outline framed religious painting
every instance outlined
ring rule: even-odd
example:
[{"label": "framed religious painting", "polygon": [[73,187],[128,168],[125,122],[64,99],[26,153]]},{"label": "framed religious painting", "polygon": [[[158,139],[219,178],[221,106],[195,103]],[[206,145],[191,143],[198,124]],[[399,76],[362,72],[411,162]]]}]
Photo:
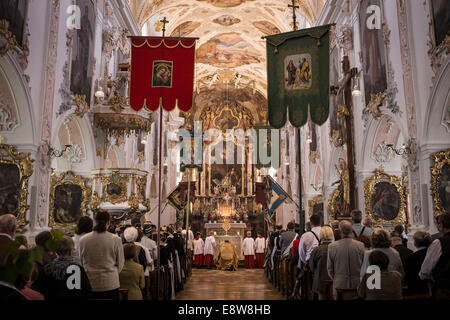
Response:
[{"label": "framed religious painting", "polygon": [[376,169],[373,176],[364,181],[364,189],[366,210],[366,214],[374,220],[375,225],[381,226],[388,225],[395,225],[404,223],[405,219],[405,211],[407,199],[407,193],[401,177],[394,176],[388,174],[382,169]]},{"label": "framed religious painting", "polygon": [[60,226],[74,224],[79,221],[80,217],[88,215],[87,211],[92,191],[88,178],[84,178],[70,171],[59,174],[59,176],[54,173],[53,172],[51,177],[49,215],[50,213],[49,226]]},{"label": "framed religious painting", "polygon": [[13,214],[17,219],[19,227],[25,226],[28,222],[26,219],[26,213],[29,208],[27,200],[28,196],[28,186],[29,178],[33,173],[34,169],[33,162],[30,158],[30,154],[15,152],[13,146],[2,144],[0,144],[0,215],[7,214]]},{"label": "framed religious painting", "polygon": [[129,176],[117,173],[116,171],[112,173],[101,177],[102,187],[102,201],[109,202],[113,204],[121,203],[122,202],[126,202],[128,198],[128,188]]},{"label": "framed religious painting", "polygon": [[70,90],[75,97],[74,102],[77,105],[82,104],[83,98],[88,107],[90,105],[92,92],[94,68],[95,33],[96,21],[96,9],[95,2],[91,0],[75,0],[75,4],[80,8],[81,18],[80,28],[74,30],[72,41],[71,62],[70,85]]},{"label": "framed religious painting", "polygon": [[434,39],[436,47],[440,46],[444,41],[444,40],[450,36],[450,2],[447,0],[430,0],[431,11],[433,26]]},{"label": "framed religious painting", "polygon": [[441,214],[450,214],[450,149],[447,150],[438,152],[431,155],[434,163],[431,169],[431,195],[433,199],[434,213],[435,217]]},{"label": "framed religious painting", "polygon": [[[384,39],[383,29],[381,26],[383,11],[383,5],[381,0],[361,0],[359,5],[359,19],[361,43],[362,66],[362,75],[364,84],[365,100],[365,105],[372,105],[377,98],[387,90],[387,51]],[[376,6],[379,10],[381,17],[375,18],[372,10],[367,10],[371,6]]]},{"label": "framed religious painting", "polygon": [[[29,0],[2,0],[0,3],[0,33],[4,35],[8,39],[16,42],[19,47],[23,47],[25,36],[26,22]],[[11,34],[14,38],[14,40],[11,39]]]}]

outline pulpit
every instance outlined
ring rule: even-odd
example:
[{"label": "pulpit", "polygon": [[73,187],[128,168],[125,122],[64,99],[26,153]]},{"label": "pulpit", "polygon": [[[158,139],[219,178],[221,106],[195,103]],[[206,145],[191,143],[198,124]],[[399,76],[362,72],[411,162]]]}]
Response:
[{"label": "pulpit", "polygon": [[216,242],[215,257],[217,256],[219,247],[225,240],[229,240],[229,242],[233,245],[240,260],[243,260],[244,258],[242,250],[242,239],[245,234],[246,224],[244,223],[205,223],[205,228],[207,236],[213,231]]}]

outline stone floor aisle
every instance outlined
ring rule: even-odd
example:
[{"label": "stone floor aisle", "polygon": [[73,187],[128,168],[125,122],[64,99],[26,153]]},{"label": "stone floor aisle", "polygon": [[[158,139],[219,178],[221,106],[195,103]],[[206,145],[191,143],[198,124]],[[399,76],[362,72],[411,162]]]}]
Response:
[{"label": "stone floor aisle", "polygon": [[204,269],[194,269],[191,277],[185,285],[185,289],[177,294],[177,300],[283,300],[282,296],[278,291],[265,277],[262,269],[245,269],[241,268],[235,272]]}]

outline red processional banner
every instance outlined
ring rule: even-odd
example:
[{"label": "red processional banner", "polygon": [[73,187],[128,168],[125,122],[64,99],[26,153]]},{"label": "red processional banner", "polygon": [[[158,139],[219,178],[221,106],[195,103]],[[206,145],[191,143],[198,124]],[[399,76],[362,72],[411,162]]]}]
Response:
[{"label": "red processional banner", "polygon": [[196,39],[192,38],[146,37],[131,37],[132,50],[131,55],[130,100],[130,104],[133,109],[138,111],[144,108],[154,111],[158,109],[161,104],[165,110],[173,110],[176,106],[183,111],[188,111],[192,106],[193,100],[195,53],[195,49]]}]

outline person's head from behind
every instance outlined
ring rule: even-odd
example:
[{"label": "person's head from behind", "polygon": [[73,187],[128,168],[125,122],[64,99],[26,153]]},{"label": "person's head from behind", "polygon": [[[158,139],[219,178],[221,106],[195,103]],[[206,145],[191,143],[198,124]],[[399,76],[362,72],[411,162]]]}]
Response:
[{"label": "person's head from behind", "polygon": [[372,228],[373,224],[373,223],[372,219],[368,216],[366,216],[363,220],[363,225],[368,228]]},{"label": "person's head from behind", "polygon": [[124,252],[124,259],[127,260],[135,260],[135,259],[137,256],[138,252],[137,247],[135,244],[131,243],[126,243],[123,248]]},{"label": "person's head from behind", "polygon": [[325,242],[330,242],[334,241],[334,234],[332,228],[329,226],[325,226],[321,228],[320,233],[320,239],[322,243]]},{"label": "person's head from behind", "polygon": [[362,219],[362,212],[360,210],[356,210],[356,209],[351,211],[351,217],[353,224],[357,224],[361,223]]},{"label": "person's head from behind", "polygon": [[251,231],[247,231],[247,237],[251,237]]},{"label": "person's head from behind", "polygon": [[137,241],[138,235],[138,231],[136,228],[132,227],[127,227],[129,228],[126,228],[123,235],[126,242],[128,243],[132,243]]},{"label": "person's head from behind", "polygon": [[287,230],[289,231],[293,231],[295,226],[295,223],[291,222],[290,221],[287,225]]},{"label": "person's head from behind", "polygon": [[446,213],[447,214],[443,214],[439,215],[436,219],[437,225],[437,227],[440,232],[445,234],[446,233],[450,232],[450,214]]},{"label": "person's head from behind", "polygon": [[282,229],[282,225],[276,225],[275,229],[277,230],[275,231],[280,231]]},{"label": "person's head from behind", "polygon": [[209,235],[212,236],[214,236],[214,231],[210,231]]},{"label": "person's head from behind", "polygon": [[364,245],[366,250],[369,250],[371,247],[371,242],[370,238],[364,235],[360,235],[357,240],[363,243]]},{"label": "person's head from behind", "polygon": [[399,235],[400,236],[402,235],[404,231],[404,227],[401,225],[397,225],[394,227],[394,231],[396,231]]},{"label": "person's head from behind", "polygon": [[321,226],[321,216],[317,214],[313,214],[310,218],[311,228],[312,226],[312,228]]},{"label": "person's head from behind", "polygon": [[64,236],[59,245],[59,248],[57,249],[57,253],[60,258],[64,257],[67,258],[71,258],[74,247],[74,242],[70,237],[66,236]]},{"label": "person's head from behind", "polygon": [[201,233],[199,232],[197,232],[196,235],[197,238],[200,238],[201,237]]},{"label": "person's head from behind", "polygon": [[311,222],[309,221],[308,220],[305,224],[305,230],[307,231],[311,231]]},{"label": "person's head from behind", "polygon": [[257,237],[262,237],[262,233],[261,232],[257,232]]},{"label": "person's head from behind", "polygon": [[432,239],[430,233],[427,232],[422,230],[418,230],[420,231],[416,231],[413,237],[414,241],[414,244],[416,248],[427,248],[431,245],[432,241]]},{"label": "person's head from behind", "polygon": [[377,228],[372,232],[371,239],[372,244],[373,248],[389,248],[391,244],[391,240],[389,235],[388,232],[383,229],[379,228]]},{"label": "person's head from behind", "polygon": [[403,245],[402,239],[398,236],[394,236],[392,237],[391,238],[391,246],[394,247],[398,246],[399,245]]},{"label": "person's head from behind", "polygon": [[35,240],[36,246],[44,248],[44,250],[48,251],[47,250],[47,245],[46,247],[47,242],[53,240],[53,238],[54,238],[52,233],[48,231],[42,231],[44,232],[40,232],[35,238]]},{"label": "person's head from behind", "polygon": [[102,233],[107,231],[110,224],[110,220],[111,218],[109,212],[108,212],[104,210],[98,210],[95,216],[95,227],[92,229],[97,232]]},{"label": "person's head from behind", "polygon": [[90,217],[86,216],[82,216],[79,220],[77,225],[77,229],[76,234],[80,235],[92,232],[93,228],[93,221]]},{"label": "person's head from behind", "polygon": [[389,258],[384,252],[377,250],[375,250],[371,252],[369,256],[369,264],[378,266],[380,269],[380,271],[386,271],[388,267],[389,263]]},{"label": "person's head from behind", "polygon": [[5,214],[1,216],[0,217],[0,233],[2,233],[7,234],[13,238],[14,238],[16,231],[17,225],[17,221],[15,216],[11,214]]},{"label": "person's head from behind", "polygon": [[353,231],[352,224],[350,221],[346,220],[342,220],[339,224],[339,228],[341,235],[342,238],[348,238],[351,236]]}]

